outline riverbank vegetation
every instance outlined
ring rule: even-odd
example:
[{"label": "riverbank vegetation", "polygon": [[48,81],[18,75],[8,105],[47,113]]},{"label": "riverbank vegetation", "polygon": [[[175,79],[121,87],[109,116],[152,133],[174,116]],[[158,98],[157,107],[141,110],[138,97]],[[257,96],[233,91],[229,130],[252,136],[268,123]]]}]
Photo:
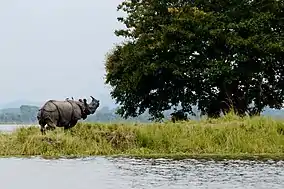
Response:
[{"label": "riverbank vegetation", "polygon": [[284,124],[281,120],[277,120],[267,117],[239,118],[232,113],[221,118],[196,121],[178,122],[174,124],[170,122],[162,123],[128,124],[110,124],[80,123],[69,131],[65,133],[62,129],[58,128],[54,131],[49,131],[45,137],[41,135],[38,127],[20,128],[10,134],[0,134],[0,156],[32,156],[55,157],[78,157],[103,155],[110,156],[116,156],[159,157],[165,157],[180,158],[185,157],[204,158],[208,157],[221,158],[246,158],[265,157],[275,159],[284,159]]}]

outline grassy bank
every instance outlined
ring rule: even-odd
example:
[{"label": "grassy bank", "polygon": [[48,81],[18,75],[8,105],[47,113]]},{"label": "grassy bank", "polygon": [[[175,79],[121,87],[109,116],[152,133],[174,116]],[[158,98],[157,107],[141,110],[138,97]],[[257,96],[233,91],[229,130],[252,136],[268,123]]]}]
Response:
[{"label": "grassy bank", "polygon": [[42,136],[38,127],[20,128],[11,134],[0,134],[0,156],[36,156],[38,155],[46,157],[77,157],[98,155],[117,156],[155,157],[184,158],[211,158],[244,159],[257,158],[284,159],[284,122],[270,118],[259,117],[251,118],[240,118],[233,115],[229,115],[219,119],[174,123],[130,124],[108,124],[80,123],[71,130],[65,133],[59,128],[52,132],[48,132],[46,136]]}]

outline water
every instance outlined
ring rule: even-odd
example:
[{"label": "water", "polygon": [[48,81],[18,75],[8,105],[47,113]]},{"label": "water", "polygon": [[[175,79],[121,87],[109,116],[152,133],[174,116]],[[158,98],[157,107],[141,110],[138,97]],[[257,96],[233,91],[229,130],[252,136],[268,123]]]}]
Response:
[{"label": "water", "polygon": [[[17,128],[22,127],[27,127],[31,125],[25,125],[17,124],[19,125],[15,124],[16,125],[8,124],[0,124],[0,132],[8,132],[8,133],[13,131]],[[33,125],[37,125],[35,124],[30,124]]]},{"label": "water", "polygon": [[149,188],[170,189],[174,188],[179,189],[184,188],[188,189],[195,188],[227,188],[246,188],[271,189],[284,187],[284,162],[280,161],[276,162],[236,161],[221,161],[217,162],[211,161],[184,160],[180,161],[166,160],[161,159],[153,160],[140,160],[125,158],[118,158],[114,159],[110,158],[96,157],[97,158],[77,159],[44,160],[39,158],[25,159],[12,158],[0,159],[0,168],[1,188],[10,189],[26,188],[31,189],[88,189],[92,188],[109,189],[128,189],[132,188],[139,189]]},{"label": "water", "polygon": [[[177,161],[161,159],[151,160],[142,160],[126,158],[115,158],[93,157],[95,158],[47,160],[39,158],[22,159],[20,158],[0,158],[0,174],[1,188],[10,189],[26,188],[29,189],[87,189],[95,188],[106,189],[128,189],[132,188],[139,189],[149,188],[166,189],[179,189],[184,188],[188,189],[195,188],[225,189],[230,188],[250,188],[265,189],[284,188],[284,161],[268,161],[264,162],[256,161],[207,161],[187,160]],[[20,126],[0,125],[0,131],[9,132]]]}]

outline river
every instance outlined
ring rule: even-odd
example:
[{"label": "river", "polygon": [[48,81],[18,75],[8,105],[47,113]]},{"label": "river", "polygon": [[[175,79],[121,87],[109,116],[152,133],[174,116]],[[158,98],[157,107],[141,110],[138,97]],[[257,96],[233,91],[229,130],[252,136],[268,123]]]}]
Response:
[{"label": "river", "polygon": [[[224,189],[233,188],[250,188],[265,189],[284,188],[284,161],[231,161],[227,160],[219,161],[185,160],[147,159],[116,158],[98,157],[94,157],[79,159],[66,159],[48,160],[35,157],[33,158],[0,158],[0,172],[1,188],[10,189],[28,188],[29,189],[88,189],[94,188],[107,189],[128,189],[132,188],[139,189],[149,188],[166,189],[183,189],[200,188]],[[14,126],[6,127],[5,131],[12,131]]]},{"label": "river", "polygon": [[11,132],[20,127],[27,127],[30,125],[22,125],[18,124],[20,125],[15,124],[11,125],[13,124],[0,124],[0,132]]},{"label": "river", "polygon": [[276,162],[233,161],[205,161],[187,160],[177,161],[161,159],[151,160],[141,160],[126,158],[115,158],[115,159],[100,157],[83,159],[72,159],[46,160],[38,158],[24,159],[12,158],[0,159],[0,168],[1,188],[10,189],[28,188],[31,189],[89,189],[93,188],[108,189],[128,189],[132,188],[139,189],[157,188],[161,189],[202,188],[222,188],[226,189],[231,188],[255,188],[262,189],[284,188],[284,163],[280,161]]}]

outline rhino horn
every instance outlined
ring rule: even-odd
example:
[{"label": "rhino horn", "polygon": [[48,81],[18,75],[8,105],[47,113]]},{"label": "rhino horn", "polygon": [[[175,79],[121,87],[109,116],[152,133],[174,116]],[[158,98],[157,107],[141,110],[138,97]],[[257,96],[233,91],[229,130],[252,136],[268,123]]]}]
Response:
[{"label": "rhino horn", "polygon": [[95,100],[93,96],[89,96],[93,99],[91,100],[94,101]]}]

